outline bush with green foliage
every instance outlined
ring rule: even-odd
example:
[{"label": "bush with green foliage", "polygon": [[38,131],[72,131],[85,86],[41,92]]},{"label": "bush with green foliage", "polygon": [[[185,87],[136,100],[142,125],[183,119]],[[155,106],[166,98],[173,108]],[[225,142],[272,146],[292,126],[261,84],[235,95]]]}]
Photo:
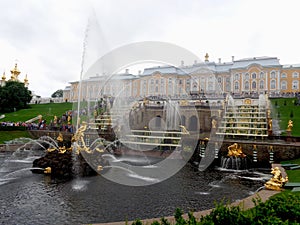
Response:
[{"label": "bush with green foliage", "polygon": [[0,111],[1,113],[12,112],[21,109],[27,108],[28,104],[31,100],[32,97],[30,92],[26,86],[25,88],[24,83],[23,83],[16,81],[7,81],[5,85],[2,87],[0,87]]},{"label": "bush with green foliage", "polygon": [[[203,216],[198,220],[194,217],[192,213],[188,213],[188,219],[184,219],[182,210],[176,209],[174,217],[175,217],[176,225],[222,225],[226,224],[231,225],[263,225],[286,224],[286,225],[299,224],[300,222],[300,195],[287,192],[283,192],[272,197],[264,203],[259,199],[254,199],[255,207],[251,209],[244,211],[238,206],[232,206],[224,205],[222,202],[216,205],[216,206],[209,215]],[[162,217],[161,222],[156,221],[151,224],[156,225],[161,224],[168,225],[172,224]],[[135,225],[142,225],[142,220],[137,220],[131,224]]]}]

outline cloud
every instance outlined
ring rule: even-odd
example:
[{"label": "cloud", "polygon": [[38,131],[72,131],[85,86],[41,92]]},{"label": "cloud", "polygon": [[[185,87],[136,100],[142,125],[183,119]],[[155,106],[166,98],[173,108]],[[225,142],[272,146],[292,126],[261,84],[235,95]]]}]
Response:
[{"label": "cloud", "polygon": [[[282,63],[299,63],[298,53],[300,49],[298,43],[300,32],[297,25],[300,15],[297,10],[300,3],[296,0],[278,1],[274,0],[230,1],[215,0],[211,1],[192,0],[186,1],[181,0],[171,1],[146,0],[142,1],[134,0],[127,1],[115,0],[108,1],[104,0],[81,1],[31,0],[20,1],[14,0],[0,1],[1,12],[0,17],[0,70],[5,70],[8,75],[17,58],[22,80],[28,74],[31,89],[43,97],[49,96],[55,91],[68,85],[68,81],[78,80],[80,75],[84,36],[88,19],[93,10],[98,24],[94,31],[94,39],[89,41],[89,49],[86,53],[86,61],[92,62],[93,58],[97,57],[114,48],[137,41],[147,41],[151,40],[168,42],[179,45],[197,54],[201,59],[207,51],[210,55],[210,59],[216,61],[219,57],[224,61],[231,61],[231,55],[235,55],[237,59],[241,58],[267,55],[280,57]],[[93,47],[96,54],[92,55]]]}]

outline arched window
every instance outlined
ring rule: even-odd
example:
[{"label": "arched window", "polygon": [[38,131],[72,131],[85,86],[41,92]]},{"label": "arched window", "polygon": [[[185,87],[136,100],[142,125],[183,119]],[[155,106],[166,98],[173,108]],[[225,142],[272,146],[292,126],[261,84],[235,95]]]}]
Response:
[{"label": "arched window", "polygon": [[161,78],[161,89],[160,87],[161,91],[161,94],[166,94],[165,87],[165,82],[164,78]]},{"label": "arched window", "polygon": [[186,126],[186,118],[183,114],[181,117],[181,125]]},{"label": "arched window", "polygon": [[256,81],[253,81],[252,84],[252,89],[256,89]]},{"label": "arched window", "polygon": [[256,79],[256,73],[252,73],[252,79]]},{"label": "arched window", "polygon": [[264,79],[265,77],[265,73],[264,72],[260,72],[260,79]]},{"label": "arched window", "polygon": [[189,121],[189,130],[192,131],[197,131],[198,127],[198,120],[196,116],[192,116]]},{"label": "arched window", "polygon": [[297,72],[293,72],[293,73],[292,77],[295,78],[299,78],[299,73]]},{"label": "arched window", "polygon": [[235,74],[234,78],[235,80],[239,80],[239,74]]},{"label": "arched window", "polygon": [[173,93],[173,85],[172,78],[168,78],[168,95],[172,95]]},{"label": "arched window", "polygon": [[273,71],[270,73],[270,77],[273,79],[276,78],[276,74],[275,71]]},{"label": "arched window", "polygon": [[249,73],[246,73],[245,75],[245,79],[248,80],[249,80]]},{"label": "arched window", "polygon": [[298,90],[299,88],[299,81],[298,80],[294,80],[292,83],[292,89],[294,90]]},{"label": "arched window", "polygon": [[156,128],[160,128],[161,126],[161,116],[159,115],[158,114],[155,118],[155,126]]},{"label": "arched window", "polygon": [[282,73],[281,76],[281,78],[287,78],[287,74],[286,73]]},{"label": "arched window", "polygon": [[264,89],[264,81],[262,79],[259,84],[259,87],[260,89]]},{"label": "arched window", "polygon": [[270,85],[270,89],[276,89],[276,80],[271,80]]},{"label": "arched window", "polygon": [[287,81],[281,81],[281,90],[286,90],[287,88]]},{"label": "arched window", "polygon": [[245,90],[249,90],[249,81],[245,81],[245,85],[244,83],[245,87],[244,85],[245,89]]},{"label": "arched window", "polygon": [[239,82],[235,82],[234,87],[235,90],[239,90]]},{"label": "arched window", "polygon": [[193,91],[197,91],[198,87],[197,82],[195,81],[193,81],[192,89]]}]

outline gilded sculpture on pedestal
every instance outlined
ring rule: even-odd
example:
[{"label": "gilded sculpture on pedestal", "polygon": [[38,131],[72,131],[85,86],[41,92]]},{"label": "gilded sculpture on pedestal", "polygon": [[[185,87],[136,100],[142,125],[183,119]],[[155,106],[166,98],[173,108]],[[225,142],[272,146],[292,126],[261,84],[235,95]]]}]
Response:
[{"label": "gilded sculpture on pedestal", "polygon": [[276,168],[272,168],[271,174],[272,172],[273,176],[270,180],[265,183],[265,187],[270,190],[273,190],[280,191],[282,187],[283,187],[286,182],[288,182],[288,177],[283,178],[282,174],[279,168],[280,167],[274,167]]},{"label": "gilded sculpture on pedestal", "polygon": [[[57,153],[64,154],[68,149],[68,151],[72,151],[72,148],[67,148],[61,144],[61,146],[56,147],[52,148],[48,148],[47,150],[48,152],[52,152],[56,150],[59,152]],[[64,139],[63,141],[63,137],[62,133],[59,133],[59,134],[57,138],[57,142],[60,143],[58,144],[63,143]]]},{"label": "gilded sculpture on pedestal", "polygon": [[288,121],[287,131],[292,131],[293,125],[293,121],[291,120]]},{"label": "gilded sculpture on pedestal", "polygon": [[243,158],[247,156],[242,152],[242,147],[240,146],[236,143],[233,144],[228,147],[228,155],[226,155],[230,157],[232,156],[239,157]]}]

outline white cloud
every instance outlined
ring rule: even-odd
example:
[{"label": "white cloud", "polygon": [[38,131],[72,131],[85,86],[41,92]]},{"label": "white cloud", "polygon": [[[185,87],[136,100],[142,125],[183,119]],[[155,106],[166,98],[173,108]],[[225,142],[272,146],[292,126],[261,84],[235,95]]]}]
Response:
[{"label": "white cloud", "polygon": [[[0,19],[0,70],[5,70],[8,78],[9,70],[13,68],[16,58],[22,73],[19,78],[24,79],[25,74],[28,74],[31,89],[36,93],[45,97],[50,95],[58,89],[64,88],[70,81],[79,80],[84,33],[89,15],[93,8],[99,24],[98,28],[94,28],[94,39],[89,41],[89,48],[87,54],[92,58],[121,45],[128,44],[135,41],[145,41],[152,40],[169,42],[182,46],[195,53],[202,59],[206,51],[211,55],[210,59],[216,61],[219,57],[224,61],[230,61],[233,54],[237,58],[260,56],[276,56],[281,59],[281,63],[300,63],[299,53],[300,51],[298,22],[300,18],[298,11],[300,2],[296,0],[278,1],[273,0],[233,1],[214,0],[208,1],[188,0],[167,1],[149,0],[142,1],[134,0],[126,1],[116,0],[108,1],[104,0],[88,2],[84,1],[28,0],[23,1],[11,0],[1,0],[0,5],[1,10]],[[98,51],[98,55],[92,53],[92,49]]]}]

